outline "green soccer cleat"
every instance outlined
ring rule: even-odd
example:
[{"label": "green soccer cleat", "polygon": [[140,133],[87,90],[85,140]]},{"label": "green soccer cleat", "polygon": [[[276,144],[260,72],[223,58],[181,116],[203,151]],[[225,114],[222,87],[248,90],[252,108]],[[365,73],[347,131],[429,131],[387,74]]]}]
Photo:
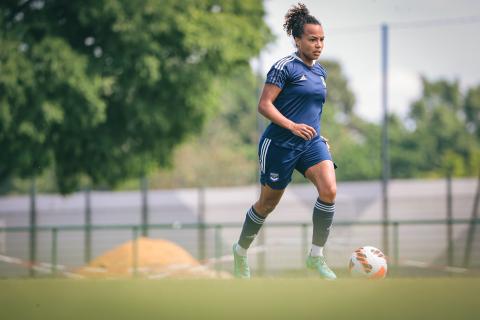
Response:
[{"label": "green soccer cleat", "polygon": [[337,278],[334,272],[330,269],[326,263],[326,261],[325,257],[321,256],[310,256],[310,254],[307,258],[306,263],[307,268],[316,270],[320,275],[323,278],[327,280],[334,280]]},{"label": "green soccer cleat", "polygon": [[247,256],[244,256],[237,254],[236,249],[235,250],[237,244],[234,244],[233,247],[234,267],[234,275],[236,278],[245,279],[250,279],[250,269],[249,269]]}]

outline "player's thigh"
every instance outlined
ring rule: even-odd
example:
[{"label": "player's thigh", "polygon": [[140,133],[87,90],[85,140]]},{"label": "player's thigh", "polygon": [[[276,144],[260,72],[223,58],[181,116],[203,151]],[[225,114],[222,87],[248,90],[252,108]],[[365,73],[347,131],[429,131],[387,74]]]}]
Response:
[{"label": "player's thigh", "polygon": [[332,201],[336,194],[336,181],[334,165],[332,158],[327,146],[326,142],[321,139],[319,139],[312,144],[302,155],[297,165],[296,169],[300,172],[315,185],[322,200]]},{"label": "player's thigh", "polygon": [[328,199],[325,200],[333,200],[331,198],[335,198],[336,194],[336,179],[334,165],[331,160],[324,160],[306,169],[305,175],[316,187],[320,196],[325,195]]}]

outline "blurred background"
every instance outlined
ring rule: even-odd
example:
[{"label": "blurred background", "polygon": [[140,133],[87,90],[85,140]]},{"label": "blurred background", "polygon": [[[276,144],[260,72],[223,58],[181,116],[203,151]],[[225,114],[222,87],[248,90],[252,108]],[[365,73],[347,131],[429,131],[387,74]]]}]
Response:
[{"label": "blurred background", "polygon": [[[266,72],[274,62],[294,51],[293,43],[282,30],[283,18],[293,1],[166,0],[110,1],[8,1],[0,3],[0,266],[0,277],[47,276],[80,276],[80,268],[90,266],[89,276],[169,276],[174,268],[188,270],[190,261],[151,261],[146,258],[163,249],[136,239],[165,239],[177,245],[178,252],[185,249],[198,266],[217,272],[231,271],[230,245],[237,240],[246,211],[259,195],[257,151],[258,138],[268,123],[255,111]],[[338,187],[336,220],[326,249],[330,263],[341,272],[346,270],[351,252],[364,244],[378,247],[388,254],[392,275],[477,275],[480,267],[480,232],[477,228],[480,180],[480,66],[478,62],[480,19],[480,4],[475,1],[341,1],[304,1],[311,13],[321,21],[326,34],[326,46],[319,61],[328,70],[328,96],[322,116],[322,134],[328,137],[336,163]],[[303,261],[311,239],[311,215],[316,196],[315,188],[297,173],[275,212],[269,218],[250,252],[254,275],[304,275]],[[128,267],[121,272],[112,272],[111,265],[122,258]],[[107,259],[105,253],[120,254]]]}]

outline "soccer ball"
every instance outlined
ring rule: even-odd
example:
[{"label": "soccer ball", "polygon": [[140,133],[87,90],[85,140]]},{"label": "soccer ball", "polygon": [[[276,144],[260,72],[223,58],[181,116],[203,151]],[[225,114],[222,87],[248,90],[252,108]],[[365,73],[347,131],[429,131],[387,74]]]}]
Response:
[{"label": "soccer ball", "polygon": [[352,254],[349,264],[349,270],[351,275],[357,277],[361,277],[369,279],[382,279],[386,277],[387,271],[387,263],[385,255],[378,249],[374,247],[370,246],[365,246],[355,250]]}]

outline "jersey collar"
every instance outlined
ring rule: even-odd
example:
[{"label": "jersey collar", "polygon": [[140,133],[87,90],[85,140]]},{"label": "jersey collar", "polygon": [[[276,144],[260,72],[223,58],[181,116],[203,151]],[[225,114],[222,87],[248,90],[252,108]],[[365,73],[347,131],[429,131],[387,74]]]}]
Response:
[{"label": "jersey collar", "polygon": [[313,68],[317,61],[318,60],[313,60],[313,64],[311,66],[306,64],[297,54],[298,53],[294,52],[291,55],[291,56],[305,65],[310,68]]}]

